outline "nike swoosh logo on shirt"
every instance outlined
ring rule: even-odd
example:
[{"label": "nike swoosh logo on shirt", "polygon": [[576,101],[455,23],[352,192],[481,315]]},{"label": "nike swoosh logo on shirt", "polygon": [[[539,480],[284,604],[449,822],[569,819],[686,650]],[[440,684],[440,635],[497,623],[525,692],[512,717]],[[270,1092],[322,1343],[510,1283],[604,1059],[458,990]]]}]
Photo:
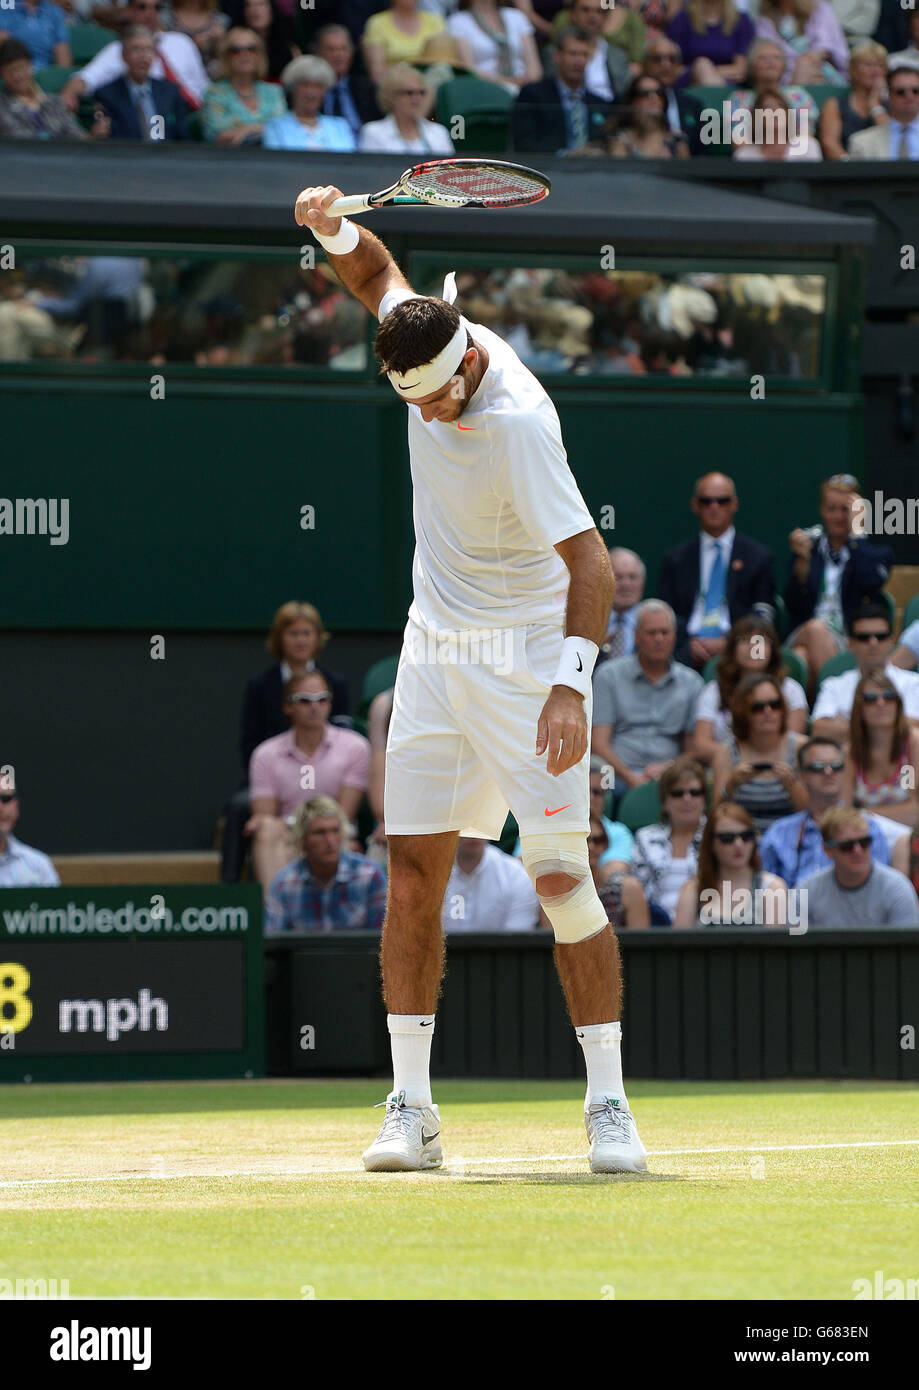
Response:
[{"label": "nike swoosh logo on shirt", "polygon": [[557,814],[561,811],[570,807],[571,803],[551,811],[546,807],[544,814],[547,816],[551,816]]}]

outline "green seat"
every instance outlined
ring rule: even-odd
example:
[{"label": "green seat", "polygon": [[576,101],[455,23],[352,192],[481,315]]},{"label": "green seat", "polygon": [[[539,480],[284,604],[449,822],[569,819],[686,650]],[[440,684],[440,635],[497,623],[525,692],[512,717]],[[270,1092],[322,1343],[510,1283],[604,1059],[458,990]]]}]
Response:
[{"label": "green seat", "polygon": [[37,70],[34,74],[35,81],[42,90],[50,94],[56,94],[60,92],[70,78],[79,70],[76,66],[49,66]]},{"label": "green seat", "polygon": [[836,97],[841,107],[851,89],[845,85],[838,86],[824,83],[824,84],[803,85],[803,89],[814,99],[819,111],[830,97]]},{"label": "green seat", "polygon": [[884,602],[888,610],[890,627],[892,631],[896,632],[896,603],[892,594],[883,589],[878,596],[880,600]]},{"label": "green seat", "polygon": [[658,783],[654,781],[627,790],[619,804],[617,812],[617,819],[633,832],[647,825],[657,823],[661,816],[661,807]]},{"label": "green seat", "polygon": [[786,604],[782,596],[777,593],[774,597],[774,605],[776,612],[776,627],[780,640],[784,640],[790,630],[790,620]]},{"label": "green seat", "polygon": [[848,670],[855,668],[857,663],[851,653],[847,651],[836,654],[825,663],[818,674],[817,683],[817,690],[825,679],[839,675]]},{"label": "green seat", "polygon": [[905,607],[903,617],[902,630],[904,630],[914,622],[919,620],[919,592],[910,598]]},{"label": "green seat", "polygon": [[443,83],[436,89],[436,119],[453,134],[454,117],[461,116],[464,122],[463,137],[454,136],[457,155],[473,152],[492,153],[505,153],[508,147],[510,112],[515,97],[496,84],[474,77],[458,77]]},{"label": "green seat", "polygon": [[69,39],[73,62],[81,67],[88,63],[103,48],[117,39],[114,33],[93,23],[78,23],[70,26]]},{"label": "green seat", "polygon": [[397,655],[383,658],[375,663],[366,673],[363,682],[361,703],[358,713],[360,717],[366,719],[369,713],[371,703],[376,696],[394,685],[399,659]]},{"label": "green seat", "polygon": [[783,661],[789,676],[799,684],[806,692],[808,684],[808,674],[807,665],[797,653],[790,648],[782,647],[781,652]]},{"label": "green seat", "polygon": [[715,655],[707,661],[701,673],[704,682],[707,683],[716,679],[717,669],[720,659],[720,655]]}]

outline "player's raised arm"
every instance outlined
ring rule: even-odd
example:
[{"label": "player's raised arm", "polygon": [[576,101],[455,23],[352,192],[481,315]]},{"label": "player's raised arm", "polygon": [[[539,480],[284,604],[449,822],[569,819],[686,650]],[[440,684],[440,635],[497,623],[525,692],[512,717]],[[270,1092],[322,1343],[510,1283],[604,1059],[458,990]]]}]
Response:
[{"label": "player's raised arm", "polygon": [[296,223],[311,230],[326,250],[330,263],[346,288],[376,317],[382,297],[393,288],[411,289],[389,252],[380,240],[365,228],[341,217],[328,217],[324,210],[343,194],[334,186],[306,187],[298,196],[295,209]]}]

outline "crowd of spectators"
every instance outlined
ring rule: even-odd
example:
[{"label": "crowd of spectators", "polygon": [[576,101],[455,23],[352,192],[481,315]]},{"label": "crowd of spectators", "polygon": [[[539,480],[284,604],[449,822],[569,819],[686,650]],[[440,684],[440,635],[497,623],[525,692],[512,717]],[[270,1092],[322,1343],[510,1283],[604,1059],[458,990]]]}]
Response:
[{"label": "crowd of spectators", "polygon": [[[725,151],[741,159],[919,159],[919,10],[889,0],[657,0],[512,0],[334,0],[308,7],[282,0],[130,0],[114,5],[85,0],[9,0],[0,13],[0,135],[20,138],[172,141],[196,138],[224,146],[427,154],[463,153],[464,128],[431,118],[438,87],[456,77],[471,77],[501,89],[509,107],[509,142],[513,151],[640,159],[693,158]],[[90,22],[110,38],[86,64],[72,65],[71,26]],[[152,56],[140,57],[141,29],[153,45]]]}]

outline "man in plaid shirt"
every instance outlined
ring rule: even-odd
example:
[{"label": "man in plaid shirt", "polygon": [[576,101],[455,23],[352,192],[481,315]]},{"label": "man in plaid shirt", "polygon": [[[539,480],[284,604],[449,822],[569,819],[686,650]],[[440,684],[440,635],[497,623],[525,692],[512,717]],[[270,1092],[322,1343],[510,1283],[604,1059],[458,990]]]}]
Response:
[{"label": "man in plaid shirt", "polygon": [[317,795],[302,805],[297,814],[293,833],[303,852],[275,876],[269,887],[266,900],[264,930],[266,935],[291,931],[381,930],[384,915],[386,896],[386,879],[380,867],[362,855],[343,848],[343,837],[350,837],[350,824],[338,803],[330,797]]}]

